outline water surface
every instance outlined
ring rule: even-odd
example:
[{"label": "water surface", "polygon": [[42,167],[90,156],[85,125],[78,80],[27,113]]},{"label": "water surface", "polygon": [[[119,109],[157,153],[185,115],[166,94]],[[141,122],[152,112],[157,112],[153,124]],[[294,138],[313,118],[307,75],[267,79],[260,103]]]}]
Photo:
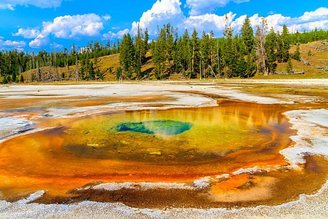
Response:
[{"label": "water surface", "polygon": [[[49,196],[74,196],[70,191],[90,183],[105,182],[181,182],[190,183],[203,177],[215,177],[221,174],[229,174],[241,168],[248,168],[256,166],[267,166],[286,165],[285,159],[279,154],[280,150],[291,145],[289,137],[292,131],[287,120],[281,113],[284,109],[280,106],[264,105],[228,101],[221,103],[220,107],[209,108],[179,109],[151,111],[133,111],[91,116],[66,120],[58,120],[54,123],[50,117],[45,120],[43,126],[56,124],[56,128],[14,138],[5,142],[0,145],[0,188],[5,199],[12,199],[37,190],[46,190]],[[241,182],[247,183],[244,178]]]}]

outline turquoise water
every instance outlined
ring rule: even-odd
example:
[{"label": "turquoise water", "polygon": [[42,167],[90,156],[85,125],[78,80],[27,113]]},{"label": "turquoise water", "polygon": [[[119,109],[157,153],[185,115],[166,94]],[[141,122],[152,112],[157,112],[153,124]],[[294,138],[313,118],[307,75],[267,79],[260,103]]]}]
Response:
[{"label": "turquoise water", "polygon": [[122,123],[117,126],[116,129],[117,132],[134,132],[148,134],[152,134],[173,135],[178,135],[187,131],[191,129],[192,128],[192,124],[190,123],[171,120],[159,120],[155,121],[137,122],[132,122]]}]

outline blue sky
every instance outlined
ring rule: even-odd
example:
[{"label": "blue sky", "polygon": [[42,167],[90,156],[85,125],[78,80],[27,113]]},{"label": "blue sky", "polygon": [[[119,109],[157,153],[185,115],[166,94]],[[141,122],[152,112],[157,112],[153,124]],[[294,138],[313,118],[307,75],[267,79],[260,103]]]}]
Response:
[{"label": "blue sky", "polygon": [[213,30],[217,36],[221,35],[225,24],[227,23],[234,27],[237,33],[246,15],[250,17],[254,27],[259,23],[262,17],[266,18],[269,25],[280,31],[283,24],[287,24],[292,31],[299,31],[310,30],[316,27],[320,29],[328,29],[328,0],[223,0],[124,0],[118,1],[98,0],[0,0],[0,49],[21,49],[27,51],[45,49],[45,50],[68,48],[74,43],[78,46],[84,46],[89,40],[105,41],[109,38],[114,39],[119,38],[125,33],[129,32],[134,33],[138,25],[143,28],[148,28],[152,36],[156,36],[157,27],[167,23],[171,23],[182,31],[186,28],[191,30],[197,28],[200,32]]}]

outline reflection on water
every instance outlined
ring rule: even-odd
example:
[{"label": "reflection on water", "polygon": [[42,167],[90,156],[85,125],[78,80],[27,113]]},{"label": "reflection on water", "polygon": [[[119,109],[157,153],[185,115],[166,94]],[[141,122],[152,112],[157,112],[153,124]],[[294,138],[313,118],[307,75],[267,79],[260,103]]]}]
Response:
[{"label": "reflection on water", "polygon": [[[230,173],[240,168],[245,168],[257,166],[265,166],[286,165],[285,160],[278,152],[291,144],[289,137],[291,133],[288,122],[281,114],[282,108],[278,106],[269,106],[254,104],[228,102],[214,108],[178,109],[162,111],[137,111],[106,115],[91,116],[86,118],[73,119],[68,122],[64,120],[56,128],[14,138],[5,142],[0,145],[0,188],[5,198],[14,198],[27,193],[42,189],[53,195],[69,195],[68,191],[95,182],[123,182],[127,181],[142,182],[191,182],[202,177]],[[52,118],[46,118],[49,124],[53,125]]]}]

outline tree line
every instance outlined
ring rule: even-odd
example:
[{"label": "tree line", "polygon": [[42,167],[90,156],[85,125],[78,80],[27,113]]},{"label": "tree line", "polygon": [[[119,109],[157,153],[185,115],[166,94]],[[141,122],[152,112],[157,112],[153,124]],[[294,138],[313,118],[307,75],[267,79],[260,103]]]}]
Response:
[{"label": "tree line", "polygon": [[[199,34],[196,29],[190,34],[187,29],[180,37],[177,29],[169,24],[163,26],[159,31],[157,38],[148,44],[148,33],[147,29],[144,33],[139,29],[134,39],[128,32],[123,38],[120,50],[120,62],[121,66],[116,71],[118,79],[143,79],[151,77],[157,79],[168,79],[173,74],[180,74],[187,78],[211,78],[230,77],[248,78],[252,77],[256,74],[269,75],[276,73],[277,63],[288,63],[290,68],[292,58],[301,61],[299,44],[320,40],[328,39],[328,31],[320,30],[315,30],[310,32],[298,33],[290,33],[285,24],[281,32],[275,31],[273,28],[269,29],[265,19],[259,24],[254,32],[249,19],[247,16],[241,28],[240,33],[235,33],[233,29],[230,25],[225,25],[224,36],[220,38],[215,38],[213,32]],[[141,66],[147,62],[146,52],[148,48],[151,55],[154,66],[151,72],[141,72]],[[292,45],[297,45],[294,53],[290,55],[290,49]]]},{"label": "tree line", "polygon": [[[26,53],[15,50],[9,51],[0,51],[0,82],[4,83],[17,82],[24,82],[23,72],[35,69],[31,81],[78,80],[103,80],[106,73],[115,74],[118,80],[169,79],[174,73],[189,79],[196,78],[215,78],[230,77],[249,78],[256,74],[269,75],[276,73],[277,63],[287,63],[288,71],[292,70],[291,59],[301,61],[299,44],[328,39],[328,31],[315,29],[315,31],[290,33],[285,24],[281,32],[275,31],[273,28],[269,29],[265,19],[253,30],[250,20],[247,16],[238,34],[228,23],[225,27],[223,37],[215,38],[213,32],[205,33],[198,33],[196,29],[190,34],[186,29],[183,34],[179,34],[179,30],[168,24],[159,29],[157,37],[151,40],[147,29],[143,31],[139,27],[135,37],[128,33],[124,35],[122,39],[113,44],[107,43],[91,42],[85,47],[78,50],[73,44],[70,50],[66,49],[51,52],[41,51],[37,53]],[[119,53],[120,65],[114,72],[111,68],[106,72],[100,71],[99,57]],[[59,74],[57,69],[67,67],[66,73]],[[291,45],[297,45],[294,53],[290,54]],[[142,67],[146,64],[151,67],[146,69]]]},{"label": "tree line", "polygon": [[[112,44],[109,41],[106,45],[98,42],[91,42],[85,47],[78,49],[73,44],[70,51],[66,48],[59,52],[55,50],[51,52],[49,52],[42,50],[35,54],[34,52],[30,53],[21,52],[17,50],[7,51],[0,51],[0,80],[2,77],[2,83],[19,82],[24,82],[23,72],[35,69],[36,73],[32,75],[32,81],[61,80],[102,80],[104,76],[104,73],[100,72],[98,58],[104,56],[119,53],[120,41]],[[57,68],[63,68],[66,67],[69,74],[58,74]],[[46,71],[43,67],[48,67]],[[71,66],[75,66],[75,68],[70,68]]]}]

